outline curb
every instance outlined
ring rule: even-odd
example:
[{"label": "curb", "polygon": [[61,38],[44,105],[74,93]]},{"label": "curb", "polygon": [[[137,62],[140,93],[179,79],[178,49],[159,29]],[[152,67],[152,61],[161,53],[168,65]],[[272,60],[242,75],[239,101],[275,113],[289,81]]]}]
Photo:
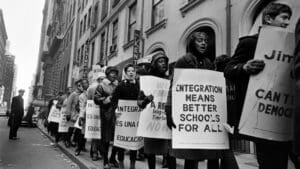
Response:
[{"label": "curb", "polygon": [[[91,169],[82,162],[75,157],[76,156],[66,150],[64,147],[59,144],[56,144],[57,147],[67,156],[78,165],[80,169]],[[37,125],[37,127],[44,135],[48,137],[48,138],[51,142],[55,142],[55,140],[42,129],[41,129],[39,125]]]}]

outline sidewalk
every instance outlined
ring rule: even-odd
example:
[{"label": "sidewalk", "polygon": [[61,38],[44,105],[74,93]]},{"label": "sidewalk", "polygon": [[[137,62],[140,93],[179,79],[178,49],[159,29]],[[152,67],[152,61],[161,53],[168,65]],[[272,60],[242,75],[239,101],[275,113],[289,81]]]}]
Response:
[{"label": "sidewalk", "polygon": [[[59,142],[58,147],[59,148],[70,158],[79,165],[81,169],[101,169],[103,165],[103,160],[93,161],[92,161],[88,152],[81,152],[79,156],[75,156],[75,148],[71,147],[70,148],[66,148],[62,142]],[[252,154],[239,153],[235,153],[235,156],[238,162],[240,169],[258,169],[258,165],[254,155]],[[50,136],[47,132],[47,130],[42,124],[41,126],[41,121],[38,122],[38,127],[44,135],[45,135],[53,142],[54,142],[54,138]],[[147,169],[147,162],[146,160],[144,161],[137,161],[136,164],[136,169]],[[162,156],[157,156],[157,160],[156,167],[157,169],[161,169],[162,167]],[[183,169],[184,160],[180,159],[177,159],[177,169]],[[125,169],[129,169],[129,157],[127,154],[124,161],[125,165]],[[206,162],[204,161],[200,161],[198,169],[206,169]],[[90,141],[88,140],[86,144],[86,148],[89,152],[90,147]],[[290,160],[288,169],[295,169]]]}]

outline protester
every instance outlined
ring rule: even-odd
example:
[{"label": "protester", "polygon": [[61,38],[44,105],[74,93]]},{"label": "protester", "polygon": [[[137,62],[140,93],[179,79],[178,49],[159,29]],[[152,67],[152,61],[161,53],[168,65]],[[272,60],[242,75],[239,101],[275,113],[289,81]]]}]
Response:
[{"label": "protester", "polygon": [[[148,161],[148,168],[151,169],[155,169],[156,161],[156,155],[167,155],[167,159],[168,167],[172,169],[176,168],[176,159],[173,157],[169,155],[170,145],[170,141],[165,139],[148,138],[144,138],[144,150],[147,155]],[[166,73],[168,70],[168,58],[163,51],[158,51],[153,55],[151,63],[151,67],[149,73],[149,75],[155,76],[161,78],[168,79],[168,75],[167,77]],[[138,101],[138,105],[143,109],[151,102],[154,100],[153,95],[146,96],[143,91],[140,91]]]},{"label": "protester", "polygon": [[[98,87],[105,77],[105,74],[101,72],[98,75],[97,79],[95,83],[91,84],[87,90],[87,99],[90,100],[94,100],[94,97],[97,86]],[[91,144],[90,155],[93,161],[95,161],[99,159],[98,152],[99,150],[100,152],[100,140],[98,139],[92,139]]]},{"label": "protester", "polygon": [[27,121],[29,126],[32,127],[33,127],[32,118],[32,117],[35,112],[34,107],[32,102],[28,108],[28,110],[26,116],[24,117],[24,121]]},{"label": "protester", "polygon": [[[208,59],[207,52],[209,37],[205,32],[199,31],[195,31],[189,36],[187,43],[187,54],[180,58],[178,60],[175,64],[175,68],[186,69],[203,69],[214,70],[214,66],[212,62]],[[219,169],[219,163],[218,161],[221,156],[221,151],[214,150],[194,149],[172,149],[172,154],[177,158],[185,159],[184,168],[187,169],[191,169],[198,168],[198,161],[208,159],[207,168],[210,169]],[[172,97],[171,90],[170,90],[166,107],[167,119],[167,123],[170,129],[175,128],[175,124],[173,123],[172,114],[172,107],[171,103]]]},{"label": "protester", "polygon": [[[139,85],[137,81],[136,80],[136,71],[135,67],[131,64],[129,64],[124,67],[125,77],[126,79],[121,82],[116,88],[111,100],[114,107],[116,109],[118,105],[118,100],[137,100],[139,92]],[[125,150],[119,147],[118,152],[119,169],[124,169],[124,152]],[[130,151],[130,169],[135,169],[135,165],[137,153],[137,151],[131,150]]]},{"label": "protester", "polygon": [[[55,143],[57,144],[59,141],[60,137],[60,133],[58,131],[59,123],[55,122],[49,122],[50,131],[53,137],[54,135],[55,139]],[[52,100],[54,101],[55,99],[56,103],[56,108],[60,109],[60,106],[58,104],[61,99],[62,95],[63,97],[63,93],[61,90],[59,93],[58,91],[58,95]],[[51,109],[53,105],[53,103],[50,109],[51,112]]]},{"label": "protester", "polygon": [[[250,36],[242,37],[239,42],[236,49],[231,61],[227,65],[224,72],[225,77],[234,83],[236,87],[236,112],[236,117],[235,126],[237,129],[240,118],[243,106],[248,84],[250,76],[257,74],[264,69],[265,63],[261,60],[254,59],[255,50],[258,38],[258,34]],[[288,160],[288,154],[290,147],[290,142],[280,142],[261,139],[255,138],[247,137],[248,139],[253,140],[256,144],[256,150],[257,160],[259,165],[259,169],[268,169],[272,168],[281,169],[286,169]],[[285,4],[275,3],[271,3],[264,9],[262,18],[265,25],[275,26],[285,28],[289,25],[289,21],[292,14],[291,8]]]},{"label": "protester", "polygon": [[[226,80],[226,86],[227,106],[227,123],[232,126],[233,125],[234,117],[235,97],[235,88],[233,84],[228,80]],[[222,155],[220,167],[222,169],[239,169],[239,167],[234,155],[233,150],[232,152],[231,146],[229,150],[224,150],[222,151]],[[223,72],[226,66],[230,60],[230,57],[226,55],[222,55],[215,58],[215,67],[216,71]],[[229,135],[230,141],[234,138],[232,135]]]},{"label": "protester", "polygon": [[109,161],[108,158],[109,142],[113,140],[114,136],[115,117],[115,113],[111,102],[112,94],[118,84],[117,78],[118,74],[118,72],[117,68],[113,67],[107,67],[106,72],[105,70],[106,77],[102,82],[97,88],[95,92],[94,100],[95,104],[99,105],[100,107],[101,129],[101,150],[103,153],[104,162],[103,163],[103,167],[104,169],[108,169],[112,166],[116,168],[118,168],[118,164],[115,158],[117,151],[118,150],[114,147],[113,146],[112,151]]},{"label": "protester", "polygon": [[[295,42],[296,42],[294,54],[295,58],[295,63],[294,69],[296,84],[296,91],[295,100],[298,101],[300,100],[300,17],[296,25],[295,34]],[[300,114],[297,112],[300,112],[300,104],[297,104],[296,102],[294,112],[295,112],[294,117],[294,155],[291,156],[295,158],[291,158],[293,161],[297,169],[300,168],[300,162],[299,158],[300,154]]]},{"label": "protester", "polygon": [[[66,112],[67,102],[68,96],[70,95],[71,91],[69,88],[62,96],[58,98],[57,106],[56,107],[61,110],[61,114],[65,113]],[[64,143],[67,148],[70,146],[70,145],[67,138],[68,138],[68,133],[59,133],[60,136],[62,136],[63,140]]]},{"label": "protester", "polygon": [[75,156],[78,156],[80,153],[84,148],[84,144],[86,141],[85,137],[84,139],[85,127],[85,120],[86,114],[87,96],[87,90],[89,86],[88,80],[87,79],[83,79],[81,83],[83,91],[82,92],[79,96],[79,106],[80,110],[79,117],[79,126],[81,126],[82,127],[81,132],[82,133],[78,133],[77,147],[75,151]]},{"label": "protester", "polygon": [[22,121],[22,119],[24,115],[24,102],[23,98],[22,98],[25,92],[25,90],[21,89],[18,91],[19,95],[14,97],[13,96],[11,107],[11,122],[9,135],[9,139],[11,140],[15,140],[19,139],[17,136],[17,132],[20,125]]},{"label": "protester", "polygon": [[[70,94],[67,100],[67,107],[66,111],[67,117],[67,123],[69,127],[69,130],[66,139],[66,144],[67,146],[72,145],[70,146],[74,146],[76,145],[71,142],[71,138],[73,134],[73,131],[75,134],[75,128],[74,126],[77,119],[79,115],[79,96],[82,92],[83,89],[81,84],[82,80],[78,80],[75,82],[76,88],[76,90]],[[76,139],[72,141],[76,141],[77,136],[76,133],[74,137]]]}]

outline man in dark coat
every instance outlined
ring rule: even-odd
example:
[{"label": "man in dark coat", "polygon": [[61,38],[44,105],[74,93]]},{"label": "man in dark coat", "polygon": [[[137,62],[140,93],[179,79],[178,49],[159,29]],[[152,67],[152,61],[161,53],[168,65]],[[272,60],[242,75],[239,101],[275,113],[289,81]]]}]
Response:
[{"label": "man in dark coat", "polygon": [[[236,87],[236,98],[237,102],[236,105],[235,124],[236,129],[240,119],[245,97],[250,76],[257,74],[264,69],[265,63],[261,60],[254,59],[254,56],[258,38],[258,35],[254,35],[252,36],[242,37],[231,60],[226,67],[224,73],[225,77],[234,83]],[[257,160],[259,165],[259,169],[268,169],[272,168],[281,169],[286,169],[288,160],[289,143],[283,142],[279,142],[262,139],[254,138],[249,138],[256,142],[256,150]],[[285,28],[289,25],[289,21],[292,14],[291,8],[285,4],[275,3],[271,3],[263,10],[263,24]]]},{"label": "man in dark coat", "polygon": [[[296,81],[296,96],[295,100],[296,102],[300,100],[300,17],[296,25],[295,34],[296,45],[295,46],[295,53],[294,51],[295,57],[295,65],[294,69]],[[295,155],[300,156],[300,113],[299,115],[300,108],[300,104],[295,103],[297,104],[295,104],[294,127],[294,147]],[[299,161],[299,157],[298,159],[298,163],[300,163]]]},{"label": "man in dark coat", "polygon": [[101,150],[103,154],[104,161],[103,164],[103,168],[105,169],[109,169],[111,165],[112,166],[116,168],[120,168],[115,158],[118,149],[115,147],[112,148],[112,152],[109,160],[108,161],[109,141],[113,141],[114,135],[115,118],[115,114],[112,102],[111,101],[112,95],[114,91],[118,84],[117,75],[118,77],[118,70],[116,67],[110,66],[111,67],[107,67],[106,72],[105,70],[106,77],[98,86],[95,91],[94,100],[95,104],[99,105],[100,107],[101,130]]},{"label": "man in dark coat", "polygon": [[17,138],[17,131],[21,123],[22,119],[24,115],[24,102],[23,98],[22,98],[25,92],[25,90],[21,89],[18,91],[20,95],[13,97],[11,107],[11,123],[9,137],[10,140],[16,140],[20,138]]}]

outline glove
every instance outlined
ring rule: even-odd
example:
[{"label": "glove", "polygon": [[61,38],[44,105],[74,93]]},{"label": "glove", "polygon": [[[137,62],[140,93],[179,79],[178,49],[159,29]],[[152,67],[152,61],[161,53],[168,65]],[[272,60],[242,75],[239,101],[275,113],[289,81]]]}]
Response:
[{"label": "glove", "polygon": [[176,125],[175,125],[172,117],[168,117],[167,115],[167,126],[170,127],[168,128],[172,130],[172,128],[176,128]]},{"label": "glove", "polygon": [[245,71],[246,72],[251,75],[253,75],[257,74],[263,70],[265,66],[265,64],[263,60],[256,60],[252,59],[254,60],[249,60],[244,66],[243,64],[243,68]]},{"label": "glove", "polygon": [[103,99],[103,104],[109,104],[111,101],[112,96],[108,96],[104,101]]},{"label": "glove", "polygon": [[83,117],[79,117],[79,121],[78,124],[79,126],[83,126],[85,119]]},{"label": "glove", "polygon": [[66,120],[69,121],[70,121],[71,117],[71,115],[66,115]]},{"label": "glove", "polygon": [[232,127],[228,124],[227,123],[223,123],[223,125],[226,131],[231,134],[234,134],[234,126]]}]

